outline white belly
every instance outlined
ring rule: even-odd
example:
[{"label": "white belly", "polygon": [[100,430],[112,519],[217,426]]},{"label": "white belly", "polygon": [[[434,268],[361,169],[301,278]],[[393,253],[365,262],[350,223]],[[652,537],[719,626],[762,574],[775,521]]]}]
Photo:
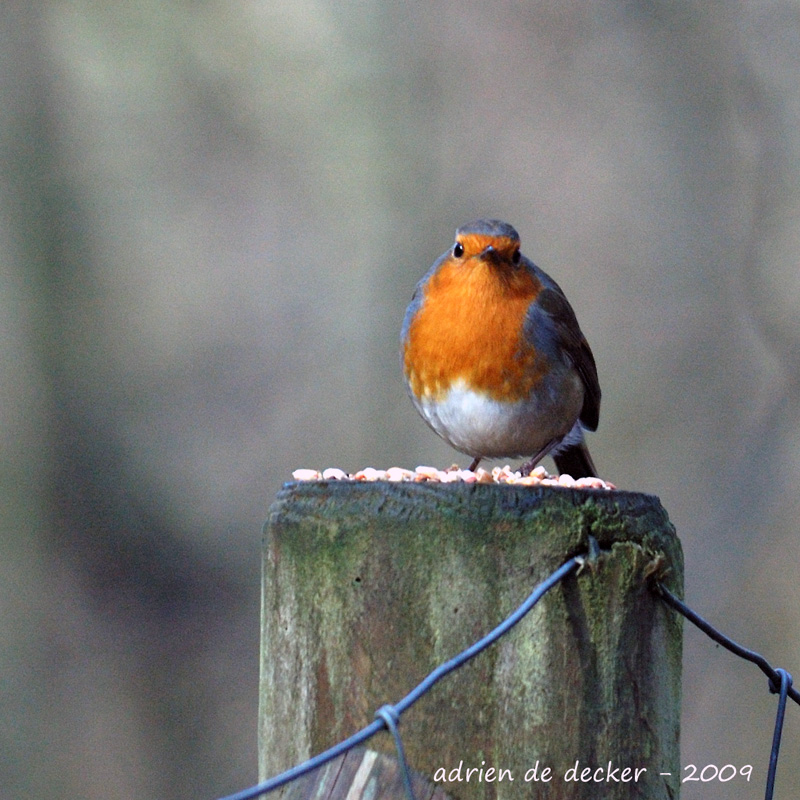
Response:
[{"label": "white belly", "polygon": [[425,398],[415,404],[430,426],[456,449],[475,457],[507,457],[511,458],[535,455],[548,450],[569,433],[578,418],[583,400],[583,386],[577,373],[563,375],[557,392],[541,386],[534,395],[516,403],[501,402],[467,388],[463,382],[456,382],[443,397],[437,400]]}]

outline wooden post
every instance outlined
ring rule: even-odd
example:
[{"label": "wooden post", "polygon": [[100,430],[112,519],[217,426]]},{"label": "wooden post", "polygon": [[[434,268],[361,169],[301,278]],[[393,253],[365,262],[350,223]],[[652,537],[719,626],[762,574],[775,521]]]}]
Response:
[{"label": "wooden post", "polygon": [[[520,604],[537,584],[570,557],[586,551],[590,534],[604,551],[596,565],[568,578],[551,591],[513,631],[461,669],[443,679],[401,718],[400,729],[409,763],[460,800],[531,797],[564,798],[639,798],[673,800],[679,796],[679,728],[682,628],[680,618],[650,591],[647,578],[658,576],[675,592],[682,595],[682,553],[675,531],[656,497],[633,493],[506,485],[319,481],[286,484],[277,497],[265,529],[259,766],[263,780],[325,749],[369,723],[380,706],[398,701],[434,668],[483,636]],[[368,747],[393,753],[392,737],[379,732]]]},{"label": "wooden post", "polygon": [[[396,758],[358,746],[276,791],[283,800],[380,800],[408,800],[399,763]],[[452,800],[443,791],[418,773],[411,771],[411,785],[415,800]]]}]

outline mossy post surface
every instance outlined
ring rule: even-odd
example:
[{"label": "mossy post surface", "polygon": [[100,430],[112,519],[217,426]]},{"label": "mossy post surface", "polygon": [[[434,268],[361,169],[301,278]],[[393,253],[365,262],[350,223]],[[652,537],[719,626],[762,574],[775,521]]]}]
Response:
[{"label": "mossy post surface", "polygon": [[[433,669],[476,641],[515,609],[539,583],[573,555],[586,552],[590,534],[604,551],[596,564],[564,579],[503,639],[439,683],[401,718],[400,729],[410,766],[438,781],[455,798],[676,798],[679,793],[679,725],[682,627],[679,617],[651,592],[648,579],[654,575],[682,595],[682,552],[673,527],[656,497],[635,493],[505,485],[320,481],[285,484],[271,510],[265,532],[259,749],[261,778],[271,777],[342,740],[371,721],[379,706],[398,701]],[[393,752],[391,736],[382,732],[368,741],[369,748]],[[509,770],[502,781],[487,779],[488,768]],[[577,780],[565,780],[578,761]]]}]

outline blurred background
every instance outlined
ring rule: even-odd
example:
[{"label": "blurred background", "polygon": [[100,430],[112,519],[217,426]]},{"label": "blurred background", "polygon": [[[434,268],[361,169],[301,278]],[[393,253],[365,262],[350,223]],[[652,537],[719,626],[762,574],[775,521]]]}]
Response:
[{"label": "blurred background", "polygon": [[[595,353],[603,391],[601,426],[589,443],[602,475],[622,488],[658,494],[683,538],[688,602],[728,634],[800,675],[800,491],[800,268],[800,3],[702,0],[513,2],[369,0],[135,0],[119,4],[86,0],[5,0],[0,7],[0,520],[0,795],[4,798],[210,798],[255,782],[261,528],[274,495],[295,467],[447,465],[461,458],[429,431],[407,400],[398,365],[398,330],[413,286],[463,223],[482,215],[503,218],[518,227],[525,251],[563,285]],[[763,791],[776,702],[761,674],[686,627],[683,763],[754,765],[753,780],[684,785],[683,798],[751,798]],[[800,793],[800,726],[794,705],[788,711],[776,791],[783,797]]]}]

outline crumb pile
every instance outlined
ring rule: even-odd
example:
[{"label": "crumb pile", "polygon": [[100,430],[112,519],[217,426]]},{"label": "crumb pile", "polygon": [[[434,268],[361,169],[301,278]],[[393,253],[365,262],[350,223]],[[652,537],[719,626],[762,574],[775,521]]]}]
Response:
[{"label": "crumb pile", "polygon": [[554,486],[612,490],[616,488],[613,484],[594,477],[574,479],[568,474],[557,476],[550,475],[543,466],[538,466],[528,475],[523,476],[519,471],[512,470],[508,465],[496,467],[489,471],[479,467],[476,471],[461,469],[456,464],[444,470],[428,466],[419,466],[414,470],[395,467],[384,470],[368,467],[351,474],[337,468],[328,468],[322,471],[311,469],[297,469],[291,474],[295,481],[365,481],[416,482],[506,484],[529,486]]}]

